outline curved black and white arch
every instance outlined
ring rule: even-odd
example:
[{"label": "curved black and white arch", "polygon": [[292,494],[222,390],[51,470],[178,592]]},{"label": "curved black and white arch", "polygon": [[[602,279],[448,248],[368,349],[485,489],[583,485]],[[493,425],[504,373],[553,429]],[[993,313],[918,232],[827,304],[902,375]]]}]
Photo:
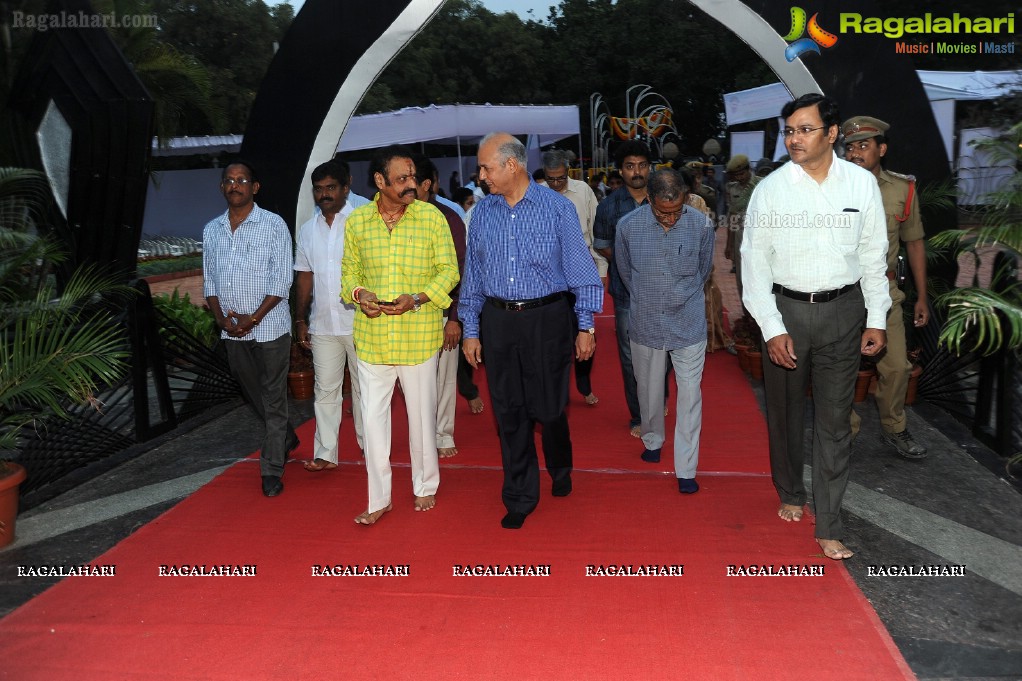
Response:
[{"label": "curved black and white arch", "polygon": [[[307,177],[316,164],[330,158],[351,115],[374,80],[406,44],[435,16],[444,0],[378,0],[372,3],[338,2],[334,0],[307,0],[291,27],[263,83],[252,112],[241,153],[259,167],[262,183],[259,204],[282,215],[292,226],[310,217],[313,204],[307,200]],[[690,0],[691,4],[725,26],[749,45],[769,65],[794,96],[820,91],[836,98],[845,117],[867,113],[891,122],[895,140],[888,155],[891,167],[915,173],[923,183],[948,176],[949,170],[929,103],[909,56],[894,56],[893,43],[882,36],[842,34],[833,49],[790,62],[783,56],[787,44],[778,31],[788,29],[791,5],[769,0]],[[837,26],[841,0],[817,0],[810,5],[824,26]],[[877,0],[862,0],[855,9],[866,15],[883,16]],[[932,233],[937,225],[929,223],[926,228]]]}]

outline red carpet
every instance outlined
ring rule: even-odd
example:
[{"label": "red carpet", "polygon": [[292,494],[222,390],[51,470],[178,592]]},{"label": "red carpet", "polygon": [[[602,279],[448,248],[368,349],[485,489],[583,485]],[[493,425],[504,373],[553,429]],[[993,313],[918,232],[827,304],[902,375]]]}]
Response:
[{"label": "red carpet", "polygon": [[[353,678],[575,679],[602,678],[781,679],[835,675],[843,679],[901,679],[913,677],[881,624],[842,566],[819,556],[808,521],[796,527],[775,518],[776,497],[765,471],[764,425],[734,358],[723,354],[707,357],[700,493],[681,498],[666,467],[651,467],[639,460],[640,442],[628,436],[612,342],[603,344],[593,385],[602,402],[595,408],[573,402],[572,423],[576,454],[575,492],[567,499],[550,498],[546,479],[540,505],[520,532],[501,530],[499,452],[489,413],[473,417],[459,404],[458,457],[444,464],[437,508],[427,513],[413,512],[408,468],[394,470],[395,509],[372,528],[357,526],[351,520],[365,506],[366,475],[356,462],[314,476],[289,463],[282,497],[263,499],[255,460],[245,460],[93,562],[116,565],[115,578],[69,578],[0,621],[0,677],[14,679],[292,679]],[[683,577],[586,577],[587,565],[683,565]],[[160,577],[160,565],[256,565],[255,577]],[[408,577],[312,576],[314,565],[408,565]],[[728,565],[824,566],[820,577],[727,577]],[[510,577],[453,575],[465,565],[549,565],[550,576]],[[302,429],[304,457],[311,453],[311,423]]]}]

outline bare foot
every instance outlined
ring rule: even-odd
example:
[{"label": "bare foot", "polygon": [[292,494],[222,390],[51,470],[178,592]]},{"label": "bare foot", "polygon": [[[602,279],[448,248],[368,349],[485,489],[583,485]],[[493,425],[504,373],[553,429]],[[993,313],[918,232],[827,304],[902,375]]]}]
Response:
[{"label": "bare foot", "polygon": [[392,504],[388,504],[386,507],[371,513],[367,510],[354,519],[355,523],[365,525],[371,525],[377,522],[381,518],[383,514],[392,510]]},{"label": "bare foot", "polygon": [[478,414],[484,412],[484,404],[480,396],[468,401],[472,415],[473,414]]},{"label": "bare foot", "polygon": [[435,495],[430,495],[426,496],[415,496],[415,511],[427,511],[433,508],[436,504]]},{"label": "bare foot", "polygon": [[438,448],[438,458],[449,458],[455,456],[458,452],[457,447],[450,447],[446,448]]},{"label": "bare foot", "polygon": [[803,514],[803,510],[802,506],[782,503],[778,510],[778,516],[783,520],[790,522],[799,522],[802,518]]},{"label": "bare foot", "polygon": [[637,438],[641,438],[642,433],[641,432],[641,425],[635,425],[630,427],[630,436]]},{"label": "bare foot", "polygon": [[589,393],[591,394],[584,396],[585,403],[588,405],[595,405],[599,402],[599,398],[593,393]]},{"label": "bare foot", "polygon": [[325,470],[332,470],[336,468],[338,464],[317,458],[311,461],[307,461],[303,462],[304,469],[311,472],[317,472]]},{"label": "bare foot", "polygon": [[835,560],[844,560],[852,557],[854,553],[846,547],[839,540],[825,539],[818,538],[817,541],[826,557]]}]

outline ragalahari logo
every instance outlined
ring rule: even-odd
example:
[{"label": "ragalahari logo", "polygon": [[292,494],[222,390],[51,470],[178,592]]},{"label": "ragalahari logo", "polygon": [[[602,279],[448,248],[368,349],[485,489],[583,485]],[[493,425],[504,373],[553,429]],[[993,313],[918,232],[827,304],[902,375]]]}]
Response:
[{"label": "ragalahari logo", "polygon": [[[808,52],[814,52],[820,55],[820,47],[829,48],[837,43],[837,36],[821,28],[817,21],[818,14],[814,13],[807,23],[805,10],[800,7],[791,7],[791,27],[789,33],[783,39],[790,44],[785,50],[786,61],[791,62]],[[805,32],[808,32],[808,37],[802,37]]]}]

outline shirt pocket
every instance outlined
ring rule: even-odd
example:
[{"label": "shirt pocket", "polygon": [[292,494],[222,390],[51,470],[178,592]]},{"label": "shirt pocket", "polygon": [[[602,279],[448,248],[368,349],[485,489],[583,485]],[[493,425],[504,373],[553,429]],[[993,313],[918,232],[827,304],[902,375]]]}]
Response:
[{"label": "shirt pocket", "polygon": [[683,248],[667,258],[670,274],[676,277],[691,277],[697,275],[699,262],[698,253],[694,250],[687,250]]},{"label": "shirt pocket", "polygon": [[409,281],[419,281],[430,278],[433,268],[433,244],[421,236],[409,236],[402,244],[397,256],[398,269],[405,275]]},{"label": "shirt pocket", "polygon": [[863,216],[859,210],[830,214],[821,216],[831,221],[829,228],[833,242],[839,251],[843,253],[849,253],[857,249],[859,244],[862,230]]},{"label": "shirt pocket", "polygon": [[243,266],[248,273],[264,273],[268,268],[271,257],[270,250],[268,246],[258,242],[249,242],[244,245],[244,253],[242,259]]}]

